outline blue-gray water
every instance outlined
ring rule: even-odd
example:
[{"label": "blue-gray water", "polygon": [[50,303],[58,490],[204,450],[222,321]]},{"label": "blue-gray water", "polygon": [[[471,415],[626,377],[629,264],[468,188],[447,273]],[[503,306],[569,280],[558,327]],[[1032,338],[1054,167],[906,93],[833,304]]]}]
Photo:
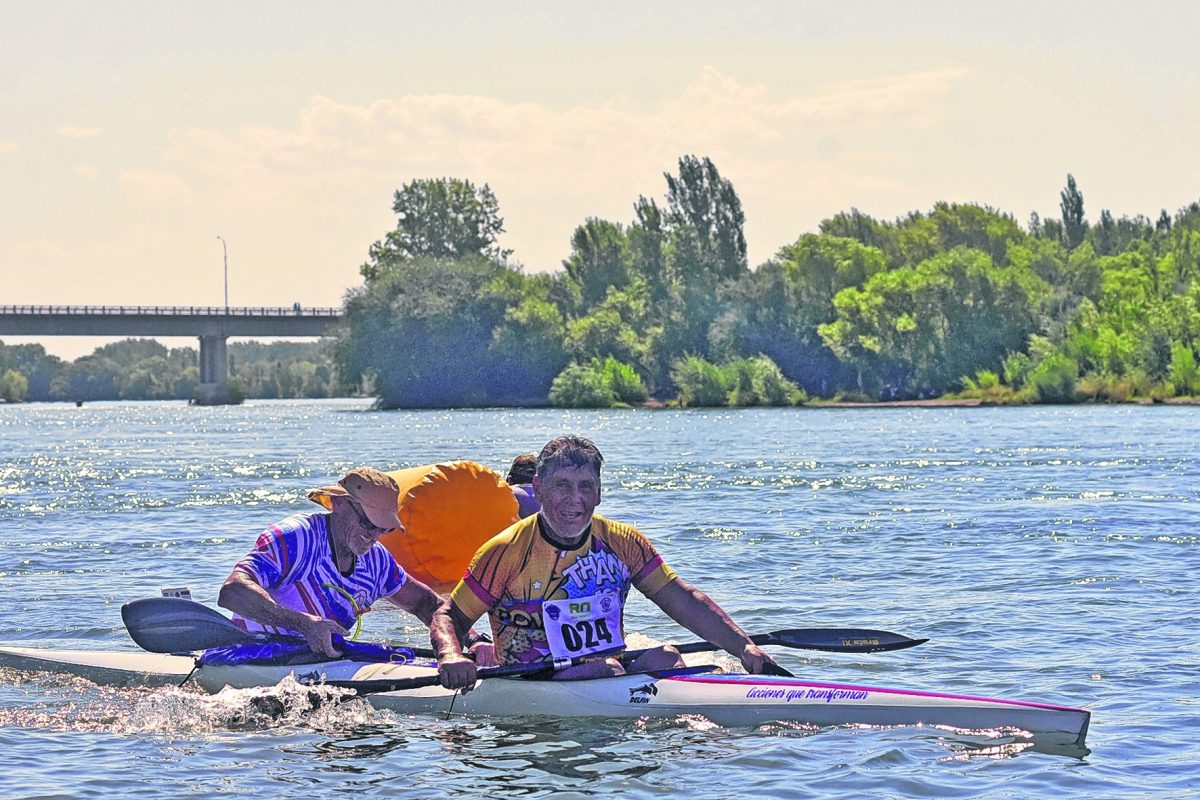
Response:
[{"label": "blue-gray water", "polygon": [[[295,401],[206,409],[166,403],[0,406],[0,644],[134,650],[119,621],[121,602],[187,584],[198,600],[212,603],[221,580],[266,524],[309,505],[303,494],[361,463],[393,468],[467,457],[503,471],[511,458],[566,430],[594,437],[608,459],[602,513],[639,525],[681,575],[709,592],[749,631],[804,626],[875,626],[931,640],[904,652],[858,656],[775,650],[782,664],[807,677],[1011,697],[1087,707],[1093,712],[1089,754],[1081,758],[970,742],[928,729],[722,729],[699,719],[639,721],[401,718],[351,703],[273,723],[253,716],[239,698],[197,696],[177,689],[115,690],[61,678],[0,671],[0,797],[208,797],[231,793],[263,798],[491,796],[898,798],[943,797],[1166,798],[1196,796],[1200,699],[1200,602],[1197,596],[1200,409],[1184,407],[559,412],[549,411],[370,412],[360,401]],[[656,640],[692,640],[635,593],[627,626]],[[421,627],[397,612],[367,616],[369,633],[395,640],[420,641]]]}]

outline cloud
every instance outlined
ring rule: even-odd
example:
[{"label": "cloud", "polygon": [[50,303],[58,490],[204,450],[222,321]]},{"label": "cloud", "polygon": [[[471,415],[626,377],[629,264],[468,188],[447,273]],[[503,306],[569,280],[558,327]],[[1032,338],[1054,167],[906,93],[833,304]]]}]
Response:
[{"label": "cloud", "polygon": [[765,87],[746,85],[706,67],[695,81],[675,97],[650,110],[635,109],[622,100],[556,110],[532,102],[510,103],[482,96],[437,94],[381,99],[369,105],[344,104],[327,97],[315,97],[300,112],[297,126],[290,129],[246,127],[230,134],[198,129],[178,132],[169,156],[179,163],[200,158],[210,170],[226,174],[326,175],[347,170],[370,171],[388,167],[418,174],[477,169],[517,174],[537,166],[539,174],[525,174],[528,179],[544,180],[562,166],[585,171],[594,163],[597,174],[612,173],[611,155],[636,156],[647,151],[677,151],[680,140],[700,140],[727,150],[745,147],[748,140],[769,141],[788,136],[798,128],[820,128],[822,133],[890,126],[924,127],[936,123],[945,112],[945,96],[968,73],[960,69],[943,69],[830,85],[806,97],[775,99]]},{"label": "cloud", "polygon": [[[890,140],[898,131],[928,129],[948,116],[950,94],[970,73],[953,67],[830,84],[787,97],[764,86],[747,84],[706,67],[690,85],[650,108],[618,98],[560,108],[475,95],[420,94],[356,104],[318,95],[300,109],[294,126],[281,127],[246,126],[230,131],[197,128],[172,130],[160,171],[128,171],[120,178],[127,193],[144,195],[147,203],[190,203],[207,196],[224,211],[272,225],[270,215],[287,215],[289,225],[314,214],[387,220],[392,191],[412,179],[452,176],[492,185],[509,229],[503,243],[534,269],[554,267],[565,255],[571,231],[590,215],[628,222],[638,195],[660,196],[665,188],[661,176],[684,154],[708,155],[737,187],[763,256],[802,233],[804,220],[834,210],[844,197],[903,190],[896,180],[868,176],[889,173]],[[360,241],[353,249],[357,263],[370,241]],[[825,211],[814,211],[818,191]]]},{"label": "cloud", "polygon": [[79,126],[65,125],[57,128],[56,132],[60,137],[68,139],[87,139],[101,137],[104,133],[104,129],[97,127],[87,127]]},{"label": "cloud", "polygon": [[815,96],[786,104],[785,108],[790,115],[826,127],[872,127],[895,124],[916,128],[928,128],[943,120],[947,108],[945,96],[971,73],[962,67],[908,73],[875,79],[851,81],[831,85]]},{"label": "cloud", "polygon": [[191,199],[191,190],[186,180],[179,176],[168,172],[147,170],[129,170],[119,173],[118,180],[125,194],[136,202],[142,202],[155,205],[164,204],[174,204]]}]

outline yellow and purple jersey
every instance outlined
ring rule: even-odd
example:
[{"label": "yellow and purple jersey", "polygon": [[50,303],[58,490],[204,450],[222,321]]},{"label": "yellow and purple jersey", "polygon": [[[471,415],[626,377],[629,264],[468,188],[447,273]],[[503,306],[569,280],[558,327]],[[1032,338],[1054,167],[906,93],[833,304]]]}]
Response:
[{"label": "yellow and purple jersey", "polygon": [[[558,604],[546,601],[611,599],[617,603],[617,625],[621,624],[620,610],[632,585],[649,598],[677,577],[645,536],[633,527],[595,515],[583,544],[571,551],[560,550],[541,534],[540,514],[519,521],[483,545],[474,556],[465,575],[451,593],[451,601],[471,620],[488,613],[499,663],[529,663],[547,658],[552,648],[547,639],[546,623],[555,624],[559,621]],[[617,643],[623,643],[623,630],[609,631]],[[575,634],[567,630],[569,645]],[[602,620],[598,608],[594,616]]]}]

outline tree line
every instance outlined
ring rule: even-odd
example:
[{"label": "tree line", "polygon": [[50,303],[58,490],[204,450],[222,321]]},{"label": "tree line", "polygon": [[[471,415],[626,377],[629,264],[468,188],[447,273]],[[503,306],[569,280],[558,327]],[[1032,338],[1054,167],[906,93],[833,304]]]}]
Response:
[{"label": "tree line", "polygon": [[[317,344],[232,343],[229,349],[233,391],[248,397],[313,397],[367,393],[385,408],[515,405],[524,406],[606,407],[650,403],[686,406],[792,405],[811,400],[888,400],[956,396],[996,403],[1119,401],[1200,395],[1200,202],[1156,218],[1116,216],[1106,209],[1089,222],[1082,192],[1072,174],[1061,192],[1058,219],[1032,214],[1025,225],[989,206],[940,202],[892,221],[876,219],[853,208],[828,218],[752,269],[748,262],[742,205],[733,186],[709,159],[688,155],[666,174],[662,199],[638,196],[628,222],[588,218],[574,230],[561,272],[527,274],[497,242],[505,227],[491,187],[453,178],[413,180],[393,194],[396,227],[370,246],[360,285],[346,294],[343,328],[333,340]],[[194,348],[168,349],[152,340],[131,340],[102,347],[68,365],[38,345],[0,346],[0,400],[190,399],[199,379]]]},{"label": "tree line", "polygon": [[[47,353],[41,344],[6,345],[0,341],[0,401],[16,402],[29,401],[160,400],[190,400],[195,397],[199,383],[198,351],[191,347],[169,348],[152,339],[130,339],[101,346],[91,354],[69,362]],[[328,343],[260,342],[233,342],[228,345],[231,392],[238,398],[314,398],[334,396],[344,391],[337,380]]]},{"label": "tree line", "polygon": [[996,403],[1110,401],[1200,394],[1195,348],[1200,337],[1200,203],[1151,219],[1101,213],[1093,225],[1085,215],[1083,195],[1071,174],[1060,196],[1061,219],[1031,217],[1026,226],[990,206],[947,203],[894,220],[879,220],[853,209],[825,220],[752,270],[748,263],[742,206],[733,186],[707,157],[683,156],[666,180],[663,202],[640,195],[628,222],[589,218],[574,230],[562,271],[527,275],[496,242],[504,226],[492,189],[460,179],[413,180],[394,193],[397,227],[370,248],[361,286],[346,295],[346,323],[333,348],[340,380],[375,394],[383,407],[542,405],[601,407],[649,402],[694,406],[795,404],[811,398],[885,400],[959,395]]}]

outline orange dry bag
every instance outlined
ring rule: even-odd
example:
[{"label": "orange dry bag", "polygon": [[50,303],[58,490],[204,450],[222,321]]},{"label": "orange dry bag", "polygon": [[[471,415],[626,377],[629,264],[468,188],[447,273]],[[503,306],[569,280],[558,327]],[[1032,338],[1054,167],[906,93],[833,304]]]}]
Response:
[{"label": "orange dry bag", "polygon": [[408,573],[440,592],[446,592],[462,577],[475,551],[485,542],[518,520],[518,504],[511,489],[500,475],[487,467],[471,461],[454,461],[387,472],[399,483],[400,495],[398,513],[407,530],[388,532],[380,540]]}]

